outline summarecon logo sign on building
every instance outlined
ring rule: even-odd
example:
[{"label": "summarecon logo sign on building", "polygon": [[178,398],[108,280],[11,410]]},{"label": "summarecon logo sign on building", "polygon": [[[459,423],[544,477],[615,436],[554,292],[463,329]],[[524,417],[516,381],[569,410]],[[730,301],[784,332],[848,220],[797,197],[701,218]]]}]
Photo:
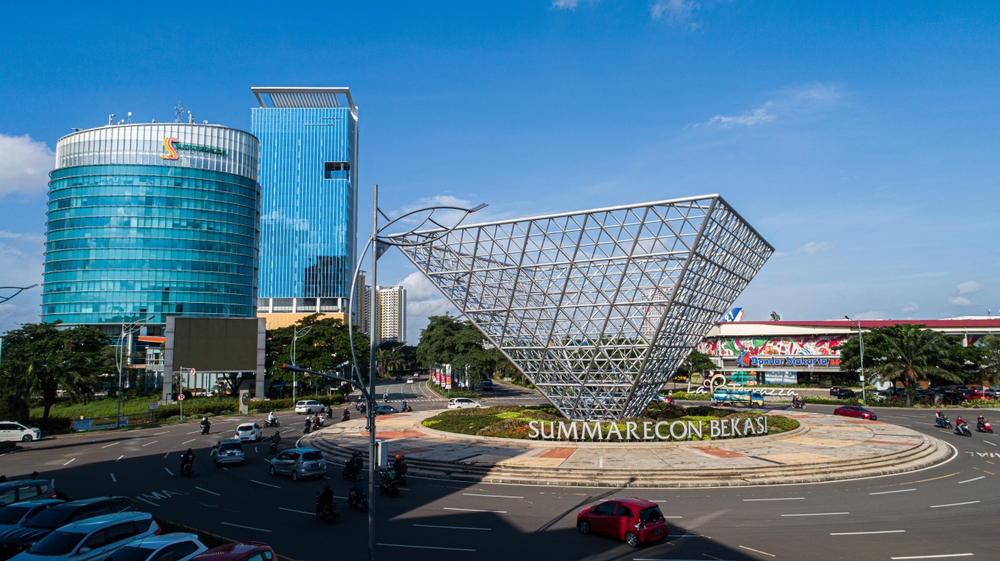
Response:
[{"label": "summarecon logo sign on building", "polygon": [[676,441],[730,438],[767,435],[767,417],[762,415],[755,417],[743,417],[727,419],[667,421],[624,422],[624,432],[619,424],[599,421],[554,421],[534,420],[529,423],[529,438],[534,439],[577,441]]}]

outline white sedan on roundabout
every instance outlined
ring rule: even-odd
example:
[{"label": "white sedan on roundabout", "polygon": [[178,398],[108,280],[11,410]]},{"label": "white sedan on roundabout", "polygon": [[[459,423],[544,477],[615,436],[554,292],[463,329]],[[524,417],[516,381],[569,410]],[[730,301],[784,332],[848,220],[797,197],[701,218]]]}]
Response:
[{"label": "white sedan on roundabout", "polygon": [[449,400],[447,408],[450,409],[475,408],[482,407],[479,403],[471,399],[467,398],[453,398]]}]

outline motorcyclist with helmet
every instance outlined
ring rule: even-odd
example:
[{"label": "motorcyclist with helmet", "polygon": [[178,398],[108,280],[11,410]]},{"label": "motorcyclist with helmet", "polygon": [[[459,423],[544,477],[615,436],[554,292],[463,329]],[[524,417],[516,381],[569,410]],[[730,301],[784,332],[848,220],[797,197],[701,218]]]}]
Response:
[{"label": "motorcyclist with helmet", "polygon": [[316,514],[319,515],[328,506],[333,504],[334,495],[331,486],[328,484],[324,484],[324,489],[317,499],[316,508]]},{"label": "motorcyclist with helmet", "polygon": [[358,474],[355,483],[351,485],[349,498],[352,504],[357,504],[365,499],[367,495],[366,489],[367,487],[365,483],[363,475]]},{"label": "motorcyclist with helmet", "polygon": [[349,477],[359,475],[361,474],[363,467],[363,458],[361,452],[355,451],[345,467],[345,471]]},{"label": "motorcyclist with helmet", "polygon": [[404,456],[400,455],[396,455],[392,468],[395,473],[397,478],[401,478],[407,474],[408,468],[406,461]]},{"label": "motorcyclist with helmet", "polygon": [[799,394],[795,394],[792,399],[792,402],[793,408],[801,408],[803,404],[803,400]]},{"label": "motorcyclist with helmet", "polygon": [[193,465],[195,457],[194,453],[192,448],[188,448],[185,453],[181,457],[181,473],[185,473],[185,469],[193,470]]},{"label": "motorcyclist with helmet", "polygon": [[981,412],[978,416],[977,421],[977,430],[984,431],[985,431],[985,424],[988,420],[986,419],[982,413]]},{"label": "motorcyclist with helmet", "polygon": [[202,421],[200,422],[200,426],[202,430],[202,434],[209,434],[210,430],[211,423],[208,421],[207,417],[203,417]]},{"label": "motorcyclist with helmet", "polygon": [[967,422],[963,420],[961,416],[958,416],[955,423],[956,432],[960,433],[964,432],[962,428],[964,425],[965,430],[969,430]]}]

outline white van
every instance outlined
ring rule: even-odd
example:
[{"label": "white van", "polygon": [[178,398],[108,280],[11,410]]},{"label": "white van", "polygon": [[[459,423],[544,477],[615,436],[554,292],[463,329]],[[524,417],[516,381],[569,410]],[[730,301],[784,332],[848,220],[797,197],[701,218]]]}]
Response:
[{"label": "white van", "polygon": [[0,441],[22,441],[26,442],[41,439],[41,430],[38,428],[30,428],[16,422],[8,421],[4,422],[0,422]]}]

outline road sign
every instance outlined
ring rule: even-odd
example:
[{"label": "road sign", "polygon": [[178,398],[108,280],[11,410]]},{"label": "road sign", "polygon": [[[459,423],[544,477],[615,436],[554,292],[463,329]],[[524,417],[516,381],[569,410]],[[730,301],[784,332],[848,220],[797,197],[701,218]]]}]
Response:
[{"label": "road sign", "polygon": [[177,399],[180,401],[186,400],[185,399],[185,394],[181,393],[177,395]]},{"label": "road sign", "polygon": [[157,410],[159,405],[159,403],[158,401],[154,401],[149,403],[149,410]]},{"label": "road sign", "polygon": [[195,368],[191,368],[189,371],[189,375],[191,376],[195,376],[197,372]]}]

